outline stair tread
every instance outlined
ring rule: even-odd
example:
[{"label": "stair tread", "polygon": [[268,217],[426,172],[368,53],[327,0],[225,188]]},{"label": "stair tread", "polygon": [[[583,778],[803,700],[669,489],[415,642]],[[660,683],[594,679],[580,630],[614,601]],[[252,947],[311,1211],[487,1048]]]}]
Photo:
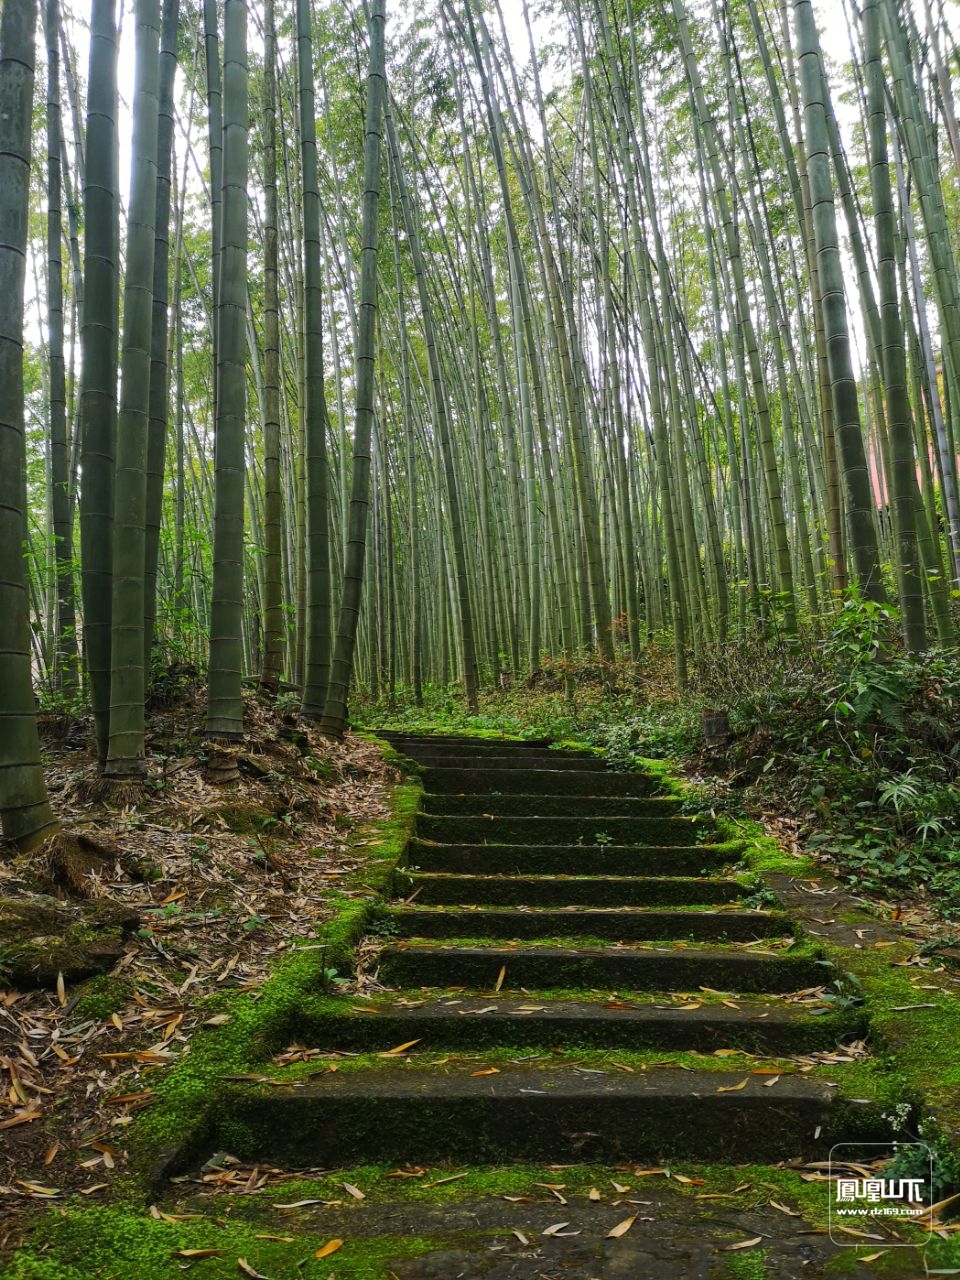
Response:
[{"label": "stair tread", "polygon": [[[802,1006],[792,1006],[782,1001],[765,1003],[755,999],[736,998],[738,1008],[712,1001],[692,1007],[667,1002],[662,1004],[616,999],[557,999],[548,995],[535,997],[507,997],[478,994],[467,996],[450,994],[402,1004],[403,996],[372,1001],[369,1008],[392,1019],[454,1021],[473,1016],[521,1018],[529,1022],[559,1020],[596,1021],[631,1024],[653,1020],[665,1022],[690,1021],[702,1022],[713,1021],[734,1026],[743,1022],[762,1019],[768,1026],[780,1022],[793,1023],[810,1019],[809,1011]],[[350,1011],[344,1017],[371,1017]],[[725,998],[735,999],[733,992]]]},{"label": "stair tread", "polygon": [[411,878],[431,881],[451,881],[459,883],[494,881],[501,882],[546,882],[555,883],[598,882],[627,885],[636,883],[640,879],[644,881],[662,881],[666,883],[732,885],[742,888],[736,880],[724,877],[706,877],[685,875],[669,876],[662,875],[638,877],[634,875],[596,874],[586,871],[582,873],[529,873],[479,872],[475,873],[411,870]]},{"label": "stair tread", "polygon": [[[606,958],[612,956],[672,956],[688,961],[728,960],[732,958],[758,964],[774,957],[780,964],[785,961],[806,967],[812,962],[809,956],[791,956],[783,949],[765,950],[761,944],[727,943],[711,943],[708,947],[687,945],[681,941],[668,943],[657,941],[610,942],[607,946],[579,946],[572,937],[570,946],[557,946],[553,941],[541,943],[534,939],[525,941],[522,947],[503,943],[486,946],[481,939],[465,943],[445,944],[437,940],[392,942],[385,945],[380,954],[423,954],[451,957],[459,955],[506,961],[532,954],[540,958],[574,959]],[[769,945],[773,938],[761,940]]]},{"label": "stair tread", "polygon": [[[385,1071],[380,1066],[325,1074],[287,1094],[270,1091],[271,1101],[296,1107],[309,1100],[347,1096],[401,1098],[483,1098],[517,1096],[588,1099],[603,1096],[639,1100],[671,1097],[708,1099],[717,1105],[740,1104],[751,1097],[765,1106],[800,1101],[831,1105],[834,1090],[802,1074],[781,1073],[774,1098],[768,1086],[770,1075],[751,1075],[748,1067],[736,1071],[666,1067],[628,1073],[615,1069],[580,1069],[565,1065],[537,1065],[502,1063],[496,1074],[476,1076],[476,1062],[448,1062],[442,1067],[396,1063],[398,1069]],[[730,1089],[746,1079],[743,1088]]]},{"label": "stair tread", "polygon": [[675,907],[619,905],[615,906],[591,906],[534,907],[503,905],[488,906],[481,904],[410,904],[395,903],[390,906],[391,913],[401,916],[427,913],[438,916],[445,914],[467,912],[472,916],[510,915],[515,916],[543,916],[562,915],[565,919],[572,914],[612,916],[617,915],[645,917],[650,916],[701,916],[715,914],[725,917],[740,916],[755,918],[793,920],[786,911],[761,908],[745,908],[736,903],[713,905],[694,904]]}]

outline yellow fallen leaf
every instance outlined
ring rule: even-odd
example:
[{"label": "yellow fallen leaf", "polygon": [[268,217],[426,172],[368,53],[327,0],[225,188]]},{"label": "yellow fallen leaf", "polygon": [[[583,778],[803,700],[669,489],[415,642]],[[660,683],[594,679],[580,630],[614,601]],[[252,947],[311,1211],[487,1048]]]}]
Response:
[{"label": "yellow fallen leaf", "polygon": [[770,1079],[763,1082],[763,1087],[769,1088],[774,1086],[778,1083],[780,1079],[780,1075],[776,1075]]},{"label": "yellow fallen leaf", "polygon": [[740,1083],[730,1086],[722,1086],[717,1088],[716,1093],[723,1093],[742,1090],[746,1087],[749,1077],[743,1079]]},{"label": "yellow fallen leaf", "polygon": [[763,1237],[758,1235],[757,1237],[730,1244],[722,1247],[722,1251],[735,1251],[750,1248],[762,1243]]},{"label": "yellow fallen leaf", "polygon": [[363,1192],[357,1187],[351,1184],[344,1182],[342,1185],[345,1190],[356,1200],[361,1201],[365,1199],[365,1193]]},{"label": "yellow fallen leaf", "polygon": [[266,1234],[257,1234],[255,1238],[272,1242],[277,1242],[289,1244],[295,1242],[295,1237]]},{"label": "yellow fallen leaf", "polygon": [[471,1076],[476,1077],[490,1076],[491,1075],[500,1073],[499,1068],[488,1068],[471,1073]]},{"label": "yellow fallen leaf", "polygon": [[626,1234],[631,1228],[637,1219],[637,1213],[619,1222],[606,1234],[606,1238],[619,1238]]},{"label": "yellow fallen leaf", "polygon": [[588,1194],[589,1200],[596,1202],[601,1200],[601,1192],[595,1187],[591,1187]]},{"label": "yellow fallen leaf", "polygon": [[406,1042],[380,1054],[379,1057],[386,1057],[400,1055],[413,1046],[421,1041],[419,1038]]},{"label": "yellow fallen leaf", "polygon": [[113,1012],[110,1019],[113,1025],[119,1030],[123,1030],[123,1024],[122,1020],[116,1012]]},{"label": "yellow fallen leaf", "polygon": [[197,1248],[195,1249],[184,1249],[172,1251],[171,1256],[174,1257],[188,1259],[198,1259],[223,1255],[226,1251],[222,1249],[210,1248]]},{"label": "yellow fallen leaf", "polygon": [[67,1002],[64,979],[62,972],[58,972],[56,987],[58,1000],[61,1007],[65,1006]]},{"label": "yellow fallen leaf", "polygon": [[344,1240],[339,1238],[334,1238],[327,1242],[327,1243],[315,1252],[315,1259],[321,1259],[329,1256],[340,1249],[344,1245]]},{"label": "yellow fallen leaf", "polygon": [[506,965],[502,965],[500,969],[498,977],[494,987],[495,992],[500,992],[504,982],[506,974]]},{"label": "yellow fallen leaf", "polygon": [[857,1260],[863,1263],[870,1263],[875,1261],[884,1255],[889,1250],[881,1250],[872,1254],[863,1256]]}]

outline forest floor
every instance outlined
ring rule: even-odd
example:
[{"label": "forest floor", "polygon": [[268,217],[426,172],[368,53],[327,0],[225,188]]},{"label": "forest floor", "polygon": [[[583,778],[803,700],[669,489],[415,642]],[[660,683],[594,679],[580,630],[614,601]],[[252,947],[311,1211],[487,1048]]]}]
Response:
[{"label": "forest floor", "polygon": [[146,799],[121,808],[96,800],[96,766],[87,743],[90,725],[54,716],[45,721],[47,776],[52,801],[65,829],[116,851],[116,862],[96,857],[96,874],[84,846],[52,859],[39,856],[0,859],[0,900],[43,911],[53,897],[74,914],[109,901],[136,913],[116,964],[104,975],[76,981],[57,938],[45,939],[63,969],[46,990],[10,982],[18,946],[9,936],[0,949],[0,1252],[16,1243],[25,1213],[75,1192],[95,1200],[127,1165],[124,1136],[135,1115],[153,1103],[152,1075],[181,1057],[198,1028],[230,1017],[210,1014],[209,997],[217,992],[257,992],[273,968],[330,917],[327,898],[363,861],[363,851],[350,845],[358,829],[387,815],[389,786],[397,777],[376,746],[353,734],[333,745],[295,717],[249,695],[239,780],[227,788],[206,780],[201,698],[153,713],[148,731],[149,781]]}]

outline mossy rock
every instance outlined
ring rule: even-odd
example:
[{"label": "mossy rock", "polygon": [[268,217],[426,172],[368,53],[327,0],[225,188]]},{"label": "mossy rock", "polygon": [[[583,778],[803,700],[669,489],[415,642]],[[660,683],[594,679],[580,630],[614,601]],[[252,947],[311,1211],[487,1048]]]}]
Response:
[{"label": "mossy rock", "polygon": [[139,914],[128,906],[111,901],[70,904],[39,895],[28,898],[0,898],[0,972],[4,980],[23,988],[54,987],[60,973],[67,984],[109,971],[124,953],[126,941],[139,925]]}]

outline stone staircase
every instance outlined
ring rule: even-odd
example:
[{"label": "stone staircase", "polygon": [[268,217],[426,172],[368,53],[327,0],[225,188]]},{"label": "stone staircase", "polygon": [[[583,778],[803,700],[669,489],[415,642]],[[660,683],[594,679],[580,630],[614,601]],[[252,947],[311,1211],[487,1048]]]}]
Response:
[{"label": "stone staircase", "polygon": [[824,1157],[831,1141],[883,1141],[887,1129],[873,1108],[835,1088],[844,1068],[834,1068],[829,1083],[795,1061],[862,1034],[857,1010],[829,1009],[818,997],[831,974],[780,906],[757,908],[742,903],[749,890],[733,871],[743,847],[717,841],[710,820],[689,815],[647,775],[609,772],[601,758],[535,743],[490,742],[459,737],[383,734],[422,772],[425,794],[395,891],[364,951],[380,985],[369,1000],[332,995],[305,1012],[299,1042],[358,1056],[314,1073],[294,1089],[244,1085],[225,1092],[214,1118],[215,1144],[244,1157],[290,1167],[389,1161],[656,1163],[669,1158],[756,1163]]}]

